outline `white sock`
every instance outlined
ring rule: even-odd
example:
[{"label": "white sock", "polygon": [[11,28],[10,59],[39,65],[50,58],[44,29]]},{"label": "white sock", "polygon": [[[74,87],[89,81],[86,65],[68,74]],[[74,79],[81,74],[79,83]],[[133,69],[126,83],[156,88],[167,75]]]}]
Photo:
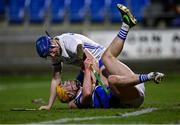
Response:
[{"label": "white sock", "polygon": [[129,26],[125,23],[123,22],[120,30],[117,36],[124,41],[125,41],[126,38],[129,30]]}]

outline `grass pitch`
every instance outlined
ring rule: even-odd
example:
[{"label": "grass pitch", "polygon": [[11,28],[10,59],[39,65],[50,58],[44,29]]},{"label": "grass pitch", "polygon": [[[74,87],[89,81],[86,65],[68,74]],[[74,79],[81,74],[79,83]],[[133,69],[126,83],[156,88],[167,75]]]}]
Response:
[{"label": "grass pitch", "polygon": [[[70,120],[65,123],[71,123],[75,124],[79,123],[88,124],[94,123],[92,124],[113,124],[128,123],[126,124],[135,123],[147,124],[152,123],[180,123],[180,90],[179,92],[180,84],[180,74],[171,74],[167,74],[165,81],[161,84],[157,85],[151,82],[146,83],[146,95],[144,104],[138,109],[72,109],[68,109],[67,104],[63,104],[56,100],[55,104],[51,110],[52,111],[10,111],[11,108],[37,108],[40,106],[32,103],[31,100],[41,98],[46,102],[48,101],[49,91],[51,76],[49,75],[45,75],[39,76],[35,75],[27,76],[29,75],[23,76],[0,76],[0,123],[3,124],[16,123],[20,124],[31,123],[39,123],[48,121],[52,121],[52,124],[54,120],[66,118],[77,118],[106,116],[110,116],[110,118],[98,118],[91,120],[74,120],[76,121]],[[123,118],[119,117],[111,118],[111,116],[115,116],[120,113],[131,112],[146,108],[150,108],[152,107],[158,109],[153,112],[136,116],[132,116]],[[73,79],[75,76],[75,72],[70,71],[63,74],[63,80],[69,79]]]}]

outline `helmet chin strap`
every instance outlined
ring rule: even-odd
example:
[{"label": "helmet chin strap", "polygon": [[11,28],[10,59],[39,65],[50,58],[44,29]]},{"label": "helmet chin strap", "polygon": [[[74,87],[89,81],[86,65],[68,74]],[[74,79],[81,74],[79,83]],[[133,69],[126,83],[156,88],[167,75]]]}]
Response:
[{"label": "helmet chin strap", "polygon": [[62,49],[60,45],[59,48],[59,54],[62,55]]},{"label": "helmet chin strap", "polygon": [[47,30],[45,30],[46,35],[49,37],[51,37],[51,36]]}]

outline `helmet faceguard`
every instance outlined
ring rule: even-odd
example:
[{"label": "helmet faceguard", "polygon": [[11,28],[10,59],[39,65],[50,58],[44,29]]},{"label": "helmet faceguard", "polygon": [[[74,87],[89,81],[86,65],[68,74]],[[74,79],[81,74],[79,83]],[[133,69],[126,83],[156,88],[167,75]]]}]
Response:
[{"label": "helmet faceguard", "polygon": [[66,82],[65,80],[63,84],[59,84],[56,89],[56,92],[58,97],[61,102],[68,102],[75,98],[78,91],[80,87],[80,82],[76,80],[67,80]]},{"label": "helmet faceguard", "polygon": [[51,40],[50,42],[51,38],[47,36],[42,36],[39,38],[38,39],[36,42],[36,48],[37,52],[40,57],[45,58],[48,56],[50,48],[51,48]]}]

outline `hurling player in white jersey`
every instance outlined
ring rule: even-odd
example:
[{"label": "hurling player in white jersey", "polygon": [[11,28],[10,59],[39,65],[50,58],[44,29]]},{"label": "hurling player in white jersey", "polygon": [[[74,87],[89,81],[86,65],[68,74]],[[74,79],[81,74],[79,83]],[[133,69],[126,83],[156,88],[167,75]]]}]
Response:
[{"label": "hurling player in white jersey", "polygon": [[[43,107],[45,109],[50,109],[53,104],[56,97],[56,89],[57,85],[61,82],[61,76],[62,64],[64,63],[78,65],[83,67],[82,62],[85,57],[83,51],[85,48],[89,50],[94,57],[99,61],[100,75],[102,75],[101,72],[102,67],[104,66],[102,62],[101,57],[103,53],[105,50],[105,48],[97,43],[86,37],[80,34],[70,33],[64,33],[64,34],[57,36],[53,38],[47,36],[43,36],[39,38],[38,39],[36,42],[36,50],[40,57],[45,58],[50,57],[51,61],[52,59],[53,73],[53,77],[51,81],[51,84],[49,101],[48,105]],[[82,81],[83,79],[83,71],[80,71],[78,77],[77,75],[77,80]]]},{"label": "hurling player in white jersey", "polygon": [[[53,39],[57,39],[57,42],[60,46],[62,50],[62,53],[60,58],[59,59],[63,61],[67,61],[65,62],[70,63],[77,61],[76,59],[78,59],[81,55],[82,57],[82,53],[81,51],[85,48],[87,48],[97,60],[100,60],[103,53],[105,49],[105,48],[97,43],[86,37],[80,34],[70,33],[65,33],[59,36],[57,36]],[[78,50],[79,48],[79,52]]]},{"label": "hurling player in white jersey", "polygon": [[[117,7],[121,13],[122,18],[123,22],[121,28],[119,32],[107,49],[96,43],[86,37],[79,34],[68,33],[52,38],[45,36],[40,37],[36,42],[36,49],[40,57],[47,58],[48,56],[52,58],[53,72],[53,77],[51,83],[50,95],[48,104],[39,108],[41,111],[42,109],[49,110],[52,106],[56,97],[56,89],[59,83],[61,83],[61,77],[62,62],[73,63],[73,64],[77,62],[82,62],[84,53],[83,49],[87,48],[91,53],[99,62],[99,69],[104,68],[103,64],[108,71],[108,83],[115,96],[120,96],[122,91],[127,87],[132,88],[126,95],[132,94],[133,97],[139,96],[139,91],[143,91],[144,84],[143,83],[147,81],[154,80],[155,83],[159,83],[164,76],[164,74],[157,72],[153,72],[146,74],[136,74],[127,66],[121,62],[116,58],[121,52],[123,48],[126,37],[130,28],[136,25],[136,19],[133,17],[128,8],[120,4],[117,4]],[[140,85],[137,88],[136,85]],[[143,89],[137,89],[141,87]],[[101,69],[100,74],[101,76]],[[103,63],[102,62],[103,59]]]}]

